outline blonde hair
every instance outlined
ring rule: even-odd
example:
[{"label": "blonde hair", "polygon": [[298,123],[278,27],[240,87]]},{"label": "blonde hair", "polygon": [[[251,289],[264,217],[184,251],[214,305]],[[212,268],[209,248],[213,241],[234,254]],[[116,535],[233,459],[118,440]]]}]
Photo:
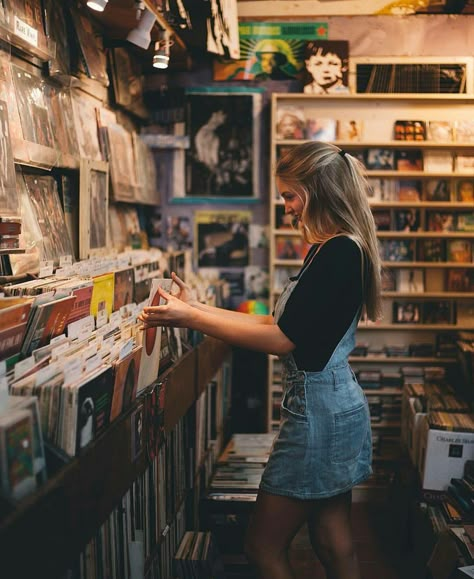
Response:
[{"label": "blonde hair", "polygon": [[381,317],[381,264],[374,220],[368,201],[368,184],[364,174],[364,166],[354,157],[342,151],[332,144],[313,141],[292,147],[277,163],[275,175],[294,189],[295,193],[301,195],[304,205],[302,213],[303,235],[307,243],[321,243],[338,234],[348,235],[360,247],[362,259],[363,303],[366,315],[373,321]]}]

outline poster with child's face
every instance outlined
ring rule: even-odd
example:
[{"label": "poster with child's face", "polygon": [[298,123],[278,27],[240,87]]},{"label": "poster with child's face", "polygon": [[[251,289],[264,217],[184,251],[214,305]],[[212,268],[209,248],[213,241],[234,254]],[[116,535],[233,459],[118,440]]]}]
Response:
[{"label": "poster with child's face", "polygon": [[348,78],[348,68],[349,46],[348,41],[315,40],[306,43],[304,54],[304,59],[307,75],[307,79],[304,88],[304,93],[314,94],[349,93]]}]

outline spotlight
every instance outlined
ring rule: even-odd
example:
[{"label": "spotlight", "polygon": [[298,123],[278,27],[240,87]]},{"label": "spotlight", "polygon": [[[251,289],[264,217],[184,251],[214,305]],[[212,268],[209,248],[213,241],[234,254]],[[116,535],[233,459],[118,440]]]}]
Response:
[{"label": "spotlight", "polygon": [[137,46],[146,50],[149,46],[151,42],[151,31],[156,20],[155,14],[146,9],[145,9],[142,14],[137,27],[133,29],[128,33],[127,38],[128,41]]},{"label": "spotlight", "polygon": [[170,58],[170,47],[175,43],[170,38],[169,32],[163,29],[160,33],[159,40],[156,41],[155,46],[155,52],[153,58],[153,67],[160,69],[165,69],[168,67]]},{"label": "spotlight", "polygon": [[99,12],[103,12],[108,2],[108,0],[88,0],[87,2],[87,6],[92,9]]}]

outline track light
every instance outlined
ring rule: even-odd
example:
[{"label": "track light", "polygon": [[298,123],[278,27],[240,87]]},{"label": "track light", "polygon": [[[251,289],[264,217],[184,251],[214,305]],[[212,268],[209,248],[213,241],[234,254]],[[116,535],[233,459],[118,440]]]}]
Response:
[{"label": "track light", "polygon": [[149,46],[151,42],[151,31],[156,20],[156,16],[146,8],[142,14],[137,26],[128,33],[127,38],[128,41],[137,46],[146,50]]},{"label": "track light", "polygon": [[160,33],[159,41],[158,39],[155,43],[155,52],[153,58],[153,67],[160,69],[164,69],[168,68],[170,57],[170,48],[175,42],[171,40],[169,32],[167,30],[163,30]]},{"label": "track light", "polygon": [[88,0],[87,2],[87,6],[92,9],[99,12],[103,12],[108,2],[108,0]]}]

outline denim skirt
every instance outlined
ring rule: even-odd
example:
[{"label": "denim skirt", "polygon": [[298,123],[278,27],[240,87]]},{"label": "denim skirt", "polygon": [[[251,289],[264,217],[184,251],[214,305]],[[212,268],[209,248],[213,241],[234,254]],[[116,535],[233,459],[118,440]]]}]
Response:
[{"label": "denim skirt", "polygon": [[367,400],[349,365],[345,363],[316,372],[307,372],[294,369],[283,374],[283,384],[284,392],[281,407],[281,419],[279,433],[275,440],[272,451],[261,481],[260,488],[269,493],[302,499],[315,499],[333,496],[347,491],[369,477],[371,473],[372,448],[370,416]]}]

